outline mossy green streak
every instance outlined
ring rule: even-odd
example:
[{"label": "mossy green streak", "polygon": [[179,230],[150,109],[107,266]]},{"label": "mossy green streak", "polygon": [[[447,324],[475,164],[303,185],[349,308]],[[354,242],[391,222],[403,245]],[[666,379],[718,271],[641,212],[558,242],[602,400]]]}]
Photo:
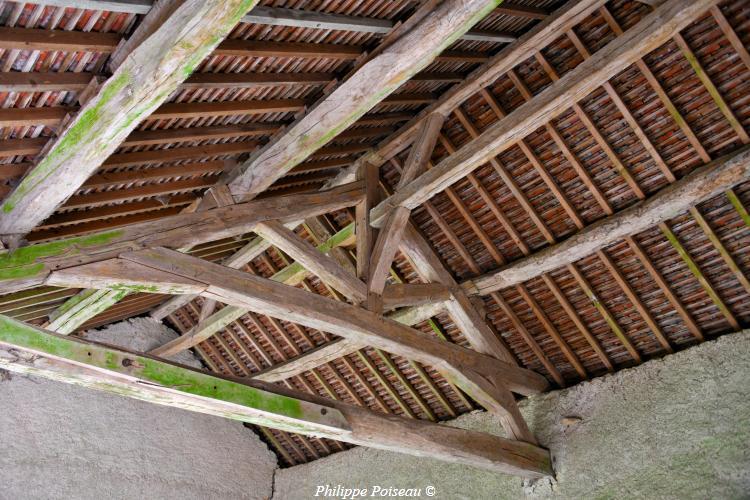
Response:
[{"label": "mossy green streak", "polygon": [[[304,409],[302,401],[289,397],[276,394],[235,382],[222,379],[153,359],[119,351],[102,346],[85,343],[45,332],[37,328],[0,315],[0,342],[94,367],[101,368],[121,373],[168,388],[172,388],[185,393],[235,404],[291,419],[299,420],[299,422],[284,422],[283,425],[299,430],[313,432],[315,428],[314,421],[309,424],[303,421],[311,419],[310,410]],[[271,415],[259,419],[271,421]],[[128,395],[143,398],[126,390]],[[337,412],[333,408],[329,412]]]},{"label": "mossy green streak", "polygon": [[44,270],[44,264],[39,260],[47,257],[53,257],[71,251],[77,252],[81,248],[91,247],[106,244],[123,234],[121,230],[115,230],[82,237],[77,237],[54,242],[31,245],[0,255],[0,280],[16,279],[35,276]]},{"label": "mossy green streak", "polygon": [[95,133],[102,115],[102,110],[131,80],[131,75],[124,70],[107,82],[96,100],[96,104],[85,110],[79,116],[54,145],[50,151],[38,165],[32,169],[15,190],[8,197],[4,203],[2,208],[5,213],[11,212],[20,199],[29,193],[33,188],[46,180],[50,175],[54,174],[59,166],[63,164],[64,157],[73,154],[75,148],[81,144],[89,134]]}]

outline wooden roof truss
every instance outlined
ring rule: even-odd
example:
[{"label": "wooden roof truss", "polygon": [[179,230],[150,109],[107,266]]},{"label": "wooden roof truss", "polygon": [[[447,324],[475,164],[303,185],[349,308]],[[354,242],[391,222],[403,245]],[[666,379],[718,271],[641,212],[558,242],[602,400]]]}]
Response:
[{"label": "wooden roof truss", "polygon": [[[0,257],[0,286],[9,299],[0,302],[0,366],[255,424],[287,464],[303,463],[354,443],[535,477],[551,474],[550,459],[521,416],[513,394],[527,395],[662,354],[719,332],[739,330],[750,317],[750,284],[743,269],[750,257],[737,249],[750,234],[745,181],[750,177],[750,110],[735,99],[738,91],[714,72],[719,59],[735,74],[750,75],[748,12],[734,2],[669,0],[650,6],[623,1],[584,0],[565,4],[550,14],[543,8],[478,0],[426,2],[401,21],[260,6],[239,0],[202,24],[186,53],[172,26],[205,16],[206,2],[48,2],[59,7],[91,7],[145,17],[125,43],[115,34],[0,27],[0,48],[109,53],[110,78],[100,78],[102,66],[78,72],[0,72],[0,92],[78,92],[77,103],[0,110],[0,126],[54,128],[56,138],[17,135],[0,142],[1,154],[37,160],[7,164],[0,175],[12,182],[0,215],[3,241],[12,248]],[[76,330],[146,310],[176,327],[183,335],[149,353],[131,353],[69,336]],[[339,30],[382,39],[370,51],[356,45],[224,38],[238,21],[299,30]],[[300,58],[313,70],[281,72],[192,72],[209,51],[214,58]],[[471,410],[478,405],[498,416],[507,439],[430,424]],[[474,27],[492,11],[538,22],[522,34]],[[271,89],[267,99],[171,100],[198,89],[227,89],[242,96]],[[685,59],[685,81],[668,84],[654,53]],[[723,56],[708,60],[694,39],[706,36],[708,22],[723,36]],[[163,359],[193,348],[214,375],[202,374]],[[720,124],[703,124],[679,92],[702,98]],[[455,42],[508,44],[493,56],[449,49]],[[468,74],[432,68],[458,60],[480,65]],[[168,71],[142,64],[156,52],[174,62]],[[683,232],[700,233],[707,243],[699,251]],[[346,73],[337,72],[319,61],[347,61]],[[639,103],[634,88],[648,88],[647,104]],[[302,88],[322,87],[315,104]],[[139,67],[138,80],[116,83]],[[133,113],[116,115],[132,99]],[[182,126],[150,127],[151,121]],[[145,95],[159,98],[141,107]]]}]

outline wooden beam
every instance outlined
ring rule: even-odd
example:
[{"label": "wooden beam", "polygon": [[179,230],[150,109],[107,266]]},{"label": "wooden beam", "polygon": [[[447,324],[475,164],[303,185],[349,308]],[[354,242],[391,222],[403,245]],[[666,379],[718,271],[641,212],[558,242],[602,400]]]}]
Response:
[{"label": "wooden beam", "polygon": [[[159,107],[193,70],[218,44],[257,0],[187,0],[181,3],[176,2],[171,14],[155,29],[142,22],[149,33],[102,86],[98,93],[90,98],[50,147],[43,157],[4,201],[0,213],[0,234],[15,239],[27,233],[51,214],[97,169],[139,123]],[[139,36],[139,27],[133,36]]]},{"label": "wooden beam", "polygon": [[444,49],[486,15],[496,4],[491,0],[447,0],[436,7],[432,15],[428,16],[382,52],[366,63],[348,79],[254,158],[242,165],[228,185],[236,200],[252,198],[266,189],[275,181],[293,168],[348,127],[437,57]]},{"label": "wooden beam", "polygon": [[517,4],[503,1],[500,6],[496,7],[493,13],[503,15],[533,19],[539,20],[544,19],[550,15],[549,11],[535,7]]},{"label": "wooden beam", "polygon": [[363,346],[344,338],[340,338],[328,342],[312,349],[299,356],[290,359],[261,371],[252,375],[251,378],[268,382],[281,382],[295,376],[300,375],[317,367],[353,353],[363,348]]},{"label": "wooden beam", "polygon": [[450,292],[447,287],[439,283],[425,283],[421,284],[392,284],[386,285],[383,294],[383,308],[386,310],[409,306],[418,306],[428,304],[444,302],[450,298]]},{"label": "wooden beam", "polygon": [[203,118],[209,116],[260,115],[258,114],[293,112],[299,111],[305,108],[306,102],[301,99],[268,99],[266,100],[232,101],[212,102],[176,103],[163,104],[147,117],[151,120],[182,119],[191,118]]},{"label": "wooden beam", "polygon": [[[284,85],[325,85],[336,79],[335,75],[324,73],[195,73],[178,86],[182,89],[247,88],[270,87]],[[6,73],[0,72],[0,92],[44,92],[67,91],[80,91],[85,89],[94,77],[91,73],[38,73],[16,72]],[[421,75],[421,80],[432,81],[455,81],[456,75],[449,73],[426,73]]]},{"label": "wooden beam", "polygon": [[266,240],[286,253],[302,266],[343,294],[356,302],[363,302],[367,297],[367,288],[365,284],[311,244],[298,236],[292,231],[276,221],[268,221],[256,225],[255,232]]},{"label": "wooden beam", "polygon": [[543,126],[551,119],[563,113],[574,103],[582,99],[611,78],[637,60],[645,53],[663,44],[714,4],[717,0],[668,0],[621,36],[616,38],[536,97],[522,105],[506,117],[489,127],[476,139],[472,141],[384,201],[371,214],[372,223],[377,226],[382,225],[388,212],[398,206],[413,209],[434,195],[459,180],[492,157],[514,144],[519,136]]},{"label": "wooden beam", "polygon": [[107,290],[87,289],[72,297],[60,306],[49,315],[50,322],[45,328],[57,333],[66,335],[72,333],[85,323],[110,307],[129,294],[128,290]]},{"label": "wooden beam", "polygon": [[47,332],[2,316],[0,320],[0,366],[15,372],[26,373],[156,403],[223,417],[291,432],[328,438],[377,448],[444,460],[527,477],[539,477],[552,474],[550,454],[540,447],[487,434],[380,414],[361,408],[286,389],[256,380],[234,379],[210,375],[182,366],[126,351]]},{"label": "wooden beam", "polygon": [[[463,102],[496,80],[503,74],[528,58],[530,53],[551,43],[566,31],[572,28],[601,6],[605,4],[606,0],[570,0],[513,43],[488,60],[485,64],[468,75],[462,83],[453,87],[443,94],[438,101],[427,107],[398,130],[385,139],[370,153],[362,157],[348,172],[344,173],[340,182],[351,182],[360,164],[367,162],[380,166],[411,144],[413,138],[426,118],[433,113],[438,112],[447,116]],[[506,2],[496,9],[502,9]]]},{"label": "wooden beam", "polygon": [[[246,264],[254,259],[271,247],[271,243],[258,236],[224,261],[223,265],[236,269],[240,269]],[[174,297],[158,307],[151,312],[151,317],[160,321],[195,299],[198,295],[182,295]],[[327,239],[318,246],[319,251],[325,252],[340,245],[347,245],[354,233],[354,225],[349,225]],[[294,263],[280,272],[290,277],[294,276],[295,278],[302,275],[305,271],[301,265]],[[287,227],[295,227],[299,225],[297,221],[287,224]],[[280,281],[287,282],[287,277],[280,276]],[[289,280],[288,284],[298,284]]]},{"label": "wooden beam", "polygon": [[[280,382],[294,376],[300,375],[314,367],[320,366],[334,360],[356,352],[367,346],[342,338],[331,341],[308,351],[301,355],[252,375],[253,378],[270,382]],[[444,310],[444,304],[434,303],[426,306],[408,308],[386,315],[390,319],[409,326],[417,324],[429,319]]]},{"label": "wooden beam", "polygon": [[104,168],[123,167],[140,165],[144,163],[176,161],[181,160],[192,160],[220,156],[235,155],[254,151],[258,146],[257,141],[242,141],[237,142],[173,148],[113,154],[104,161],[100,167]]},{"label": "wooden beam", "polygon": [[325,214],[332,211],[352,206],[360,202],[363,193],[361,184],[355,184],[331,190],[311,193],[266,198],[252,202],[200,212],[186,213],[83,236],[23,247],[0,255],[0,292],[5,293],[35,286],[42,283],[51,270],[74,266],[82,263],[99,261],[114,257],[126,249],[145,248],[156,245],[181,248],[251,232],[259,221],[277,219],[287,222],[299,222],[305,217]]},{"label": "wooden beam", "polygon": [[[49,51],[110,53],[116,49],[122,38],[119,33],[84,32],[25,28],[1,27],[0,32],[0,48],[7,49]],[[299,59],[325,59],[356,60],[366,52],[363,47],[339,44],[259,41],[236,39],[229,39],[219,44],[211,55],[216,56],[292,58]],[[455,51],[445,51],[436,57],[438,61],[451,62],[480,63],[487,62],[488,56],[482,53]]]},{"label": "wooden beam", "polygon": [[465,290],[474,294],[485,294],[523,282],[578,260],[614,242],[647,229],[687,211],[693,206],[720,194],[732,187],[750,178],[750,147],[746,146],[733,153],[717,159],[697,169],[648,198],[620,212],[592,224],[563,242],[549,247],[497,270],[473,279],[463,284]]},{"label": "wooden beam", "polygon": [[70,31],[24,28],[0,27],[0,49],[12,49],[46,51],[87,52],[99,52],[108,53],[116,48],[123,36],[118,33],[111,33]]},{"label": "wooden beam", "polygon": [[[206,290],[205,286],[200,282],[170,273],[148,268],[123,259],[113,258],[67,269],[56,271],[51,274],[44,283],[52,286],[84,288],[109,289],[113,290],[174,295],[179,294],[200,294]],[[111,278],[117,276],[116,281]]]},{"label": "wooden beam", "polygon": [[[123,253],[121,259],[176,276],[170,280],[169,287],[179,277],[188,280],[184,286],[204,287],[203,296],[216,299],[221,302],[325,331],[432,365],[453,373],[461,371],[459,366],[470,362],[476,371],[486,377],[498,376],[513,390],[524,394],[535,393],[547,386],[546,379],[528,370],[522,369],[463,348],[434,339],[400,324],[358,307],[334,300],[253,275],[162,248]],[[56,272],[53,281],[76,284],[79,274],[85,274],[84,281],[96,273],[102,287],[106,280],[117,284],[122,279],[132,280],[133,272],[128,276],[119,274],[120,269],[112,268],[108,271],[99,267],[93,271],[87,271],[85,265],[68,270]],[[143,285],[155,284],[144,278]],[[463,375],[455,374],[464,380]]]}]

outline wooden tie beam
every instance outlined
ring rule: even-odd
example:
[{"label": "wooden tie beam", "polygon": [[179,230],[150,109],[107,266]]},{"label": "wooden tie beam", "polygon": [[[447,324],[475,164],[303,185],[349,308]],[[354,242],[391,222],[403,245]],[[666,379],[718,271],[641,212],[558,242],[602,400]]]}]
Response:
[{"label": "wooden tie beam", "polygon": [[0,364],[3,368],[155,403],[218,416],[292,432],[338,440],[366,446],[469,465],[530,478],[552,475],[549,452],[535,445],[482,433],[380,414],[354,406],[313,396],[255,380],[239,380],[205,374],[199,371],[139,354],[54,334],[0,315]]},{"label": "wooden tie beam", "polygon": [[330,190],[313,193],[275,197],[199,212],[181,214],[79,237],[69,238],[57,241],[26,246],[0,255],[0,292],[5,293],[26,289],[43,283],[50,271],[115,257],[124,251],[155,246],[166,246],[172,248],[192,247],[198,244],[251,232],[258,223],[267,220],[280,220],[284,222],[297,222],[306,217],[320,215],[355,205],[361,201],[363,195],[362,184],[357,183]]}]

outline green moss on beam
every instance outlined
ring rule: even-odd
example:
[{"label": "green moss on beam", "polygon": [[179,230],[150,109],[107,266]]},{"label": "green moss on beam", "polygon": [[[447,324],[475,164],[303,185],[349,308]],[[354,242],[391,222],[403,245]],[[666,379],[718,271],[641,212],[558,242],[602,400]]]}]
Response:
[{"label": "green moss on beam", "polygon": [[746,226],[750,227],[750,215],[744,205],[735,192],[730,188],[726,193],[726,194],[730,202],[734,208],[738,213],[744,222]]},{"label": "green moss on beam", "polygon": [[[240,406],[254,411],[248,412],[226,410],[226,405],[217,406],[217,412],[204,411],[247,422],[307,434],[323,431],[346,433],[350,430],[347,421],[337,409],[306,402],[290,397],[273,393],[236,382],[212,376],[186,368],[143,356],[46,332],[36,327],[0,315],[0,343],[22,350],[104,371],[100,382],[94,388],[169,405],[171,393],[176,392]],[[55,378],[71,383],[80,383],[80,375],[71,369],[69,376],[56,370]],[[125,375],[147,384],[142,392],[131,381],[121,384],[117,383],[118,375]],[[163,394],[155,395],[153,385],[164,390]],[[6,366],[13,369],[14,362],[5,360]],[[195,405],[194,410],[202,411]]]},{"label": "green moss on beam", "polygon": [[106,310],[129,294],[128,290],[103,290],[86,290],[68,300],[50,317],[52,321],[46,328],[57,333],[66,335],[73,332],[89,320],[97,316]]},{"label": "green moss on beam", "polygon": [[0,280],[7,280],[33,277],[43,274],[45,267],[42,259],[61,255],[78,253],[80,249],[104,245],[109,243],[123,234],[122,230],[114,230],[87,236],[78,237],[46,243],[36,244],[19,248],[13,251],[0,255]]}]

